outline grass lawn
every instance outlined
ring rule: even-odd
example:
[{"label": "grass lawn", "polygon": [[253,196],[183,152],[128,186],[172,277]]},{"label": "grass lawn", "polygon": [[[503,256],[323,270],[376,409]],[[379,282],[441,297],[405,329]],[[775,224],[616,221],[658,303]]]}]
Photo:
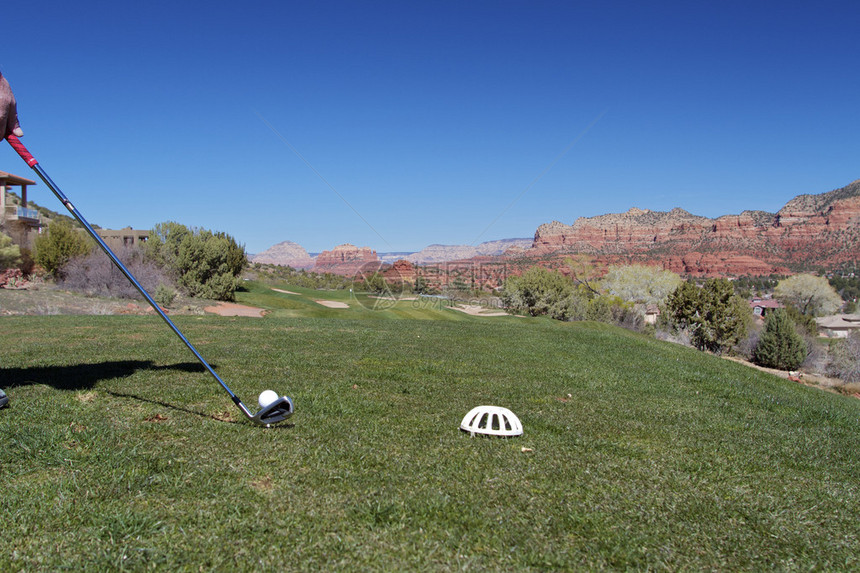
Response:
[{"label": "grass lawn", "polygon": [[[246,423],[224,392],[158,318],[141,316],[47,316],[0,318],[0,384],[11,397],[10,408],[0,411],[0,571],[25,570],[367,570],[555,570],[588,569],[738,570],[785,569],[856,570],[860,567],[857,545],[860,408],[858,400],[797,385],[734,363],[604,325],[512,318],[476,318],[440,309],[450,320],[422,320],[421,309],[403,309],[401,320],[366,320],[360,309],[318,309],[320,318],[290,316],[293,302],[284,294],[283,307],[263,319],[179,316],[175,322],[250,407],[266,387],[292,396],[298,410],[289,423],[267,430]],[[472,438],[456,429],[468,410],[482,403],[508,407],[522,419],[525,435],[512,439]],[[243,302],[268,295],[250,289]]]},{"label": "grass lawn", "polygon": [[[401,319],[461,321],[472,320],[468,315],[448,309],[445,301],[431,298],[419,300],[396,300],[383,298],[365,293],[353,293],[348,290],[331,290],[323,291],[286,285],[275,287],[254,281],[245,282],[242,290],[236,293],[237,302],[266,309],[271,317],[294,318],[298,317],[378,320]],[[316,301],[334,301],[348,306],[348,308],[328,308]]]}]

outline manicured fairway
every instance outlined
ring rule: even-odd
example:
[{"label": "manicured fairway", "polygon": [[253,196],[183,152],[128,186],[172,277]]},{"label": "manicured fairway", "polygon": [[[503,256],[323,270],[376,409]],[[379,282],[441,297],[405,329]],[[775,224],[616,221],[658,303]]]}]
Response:
[{"label": "manicured fairway", "polygon": [[[641,569],[673,570],[860,569],[857,532],[860,515],[860,401],[803,387],[721,359],[603,325],[513,318],[442,320],[369,320],[329,315],[347,310],[319,308],[326,318],[283,317],[276,312],[264,318],[176,317],[181,329],[241,397],[255,407],[257,394],[267,387],[294,397],[297,412],[288,425],[266,430],[247,424],[222,390],[157,318],[125,316],[8,317],[0,319],[0,384],[11,396],[11,407],[0,412],[0,570],[110,570],[385,571]],[[472,438],[456,429],[465,412],[481,403],[508,407],[522,419],[526,434],[513,439]]]}]

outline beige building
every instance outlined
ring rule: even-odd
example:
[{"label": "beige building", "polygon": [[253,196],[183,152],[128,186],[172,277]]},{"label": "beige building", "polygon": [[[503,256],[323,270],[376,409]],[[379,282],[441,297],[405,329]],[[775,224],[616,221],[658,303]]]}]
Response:
[{"label": "beige building", "polygon": [[847,338],[853,332],[860,332],[860,314],[853,314],[849,315],[843,314],[817,318],[815,319],[818,326],[820,335],[832,338]]},{"label": "beige building", "polygon": [[119,230],[101,229],[95,229],[96,232],[108,246],[115,251],[121,251],[124,249],[142,246],[148,239],[150,230],[134,230],[130,226]]},{"label": "beige building", "polygon": [[[28,208],[27,197],[27,186],[36,185],[35,181],[5,172],[0,170],[0,222],[5,230],[6,234],[11,236],[14,242],[19,245],[32,248],[34,234],[30,231],[39,231],[44,224],[37,210]],[[20,200],[11,193],[14,187],[20,188]]]},{"label": "beige building", "polygon": [[[37,210],[28,208],[27,191],[28,186],[36,185],[35,181],[2,171],[0,171],[0,224],[5,229],[5,233],[11,236],[15,243],[32,249],[35,236],[47,225]],[[120,230],[102,229],[94,229],[111,249],[118,251],[128,248],[140,246],[148,240],[150,230],[136,230],[129,227]],[[20,191],[20,199],[11,193],[16,186]]]}]

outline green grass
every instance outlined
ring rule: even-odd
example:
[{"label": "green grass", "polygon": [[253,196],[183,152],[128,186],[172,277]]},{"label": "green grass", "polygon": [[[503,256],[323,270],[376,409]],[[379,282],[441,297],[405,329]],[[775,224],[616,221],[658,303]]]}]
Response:
[{"label": "green grass", "polygon": [[[398,300],[382,299],[367,293],[353,293],[348,290],[317,290],[285,285],[272,286],[249,280],[236,295],[237,302],[266,309],[270,317],[291,318],[303,317],[314,318],[360,319],[384,320],[395,319],[462,321],[474,320],[474,317],[447,308],[443,300],[437,299],[411,300]],[[315,301],[324,300],[347,304],[350,308],[328,308]],[[272,289],[277,288],[296,294],[288,294]]]},{"label": "green grass", "polygon": [[[0,384],[11,396],[11,407],[0,412],[0,570],[347,570],[572,570],[580,569],[729,570],[794,569],[845,570],[860,568],[857,547],[860,401],[800,386],[734,363],[607,326],[531,319],[375,320],[340,318],[283,318],[276,312],[263,319],[177,316],[179,327],[249,406],[265,387],[293,396],[298,411],[288,424],[267,430],[251,426],[169,330],[154,317],[6,317],[0,323]],[[526,434],[514,439],[472,438],[456,429],[467,410],[482,403],[508,407],[521,418]]]}]

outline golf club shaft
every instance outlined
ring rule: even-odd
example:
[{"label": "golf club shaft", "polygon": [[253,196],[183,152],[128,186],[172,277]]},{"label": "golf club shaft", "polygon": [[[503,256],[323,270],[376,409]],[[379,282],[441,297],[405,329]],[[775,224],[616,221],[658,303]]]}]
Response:
[{"label": "golf club shaft", "polygon": [[252,418],[253,414],[248,410],[238,397],[226,384],[166,314],[113,252],[51,179],[38,162],[15,135],[9,135],[6,139],[23,160],[33,169],[78,222],[84,227],[87,232],[117,267],[140,293],[158,314],[195,356],[198,360],[230,396],[233,401],[247,417]]}]

